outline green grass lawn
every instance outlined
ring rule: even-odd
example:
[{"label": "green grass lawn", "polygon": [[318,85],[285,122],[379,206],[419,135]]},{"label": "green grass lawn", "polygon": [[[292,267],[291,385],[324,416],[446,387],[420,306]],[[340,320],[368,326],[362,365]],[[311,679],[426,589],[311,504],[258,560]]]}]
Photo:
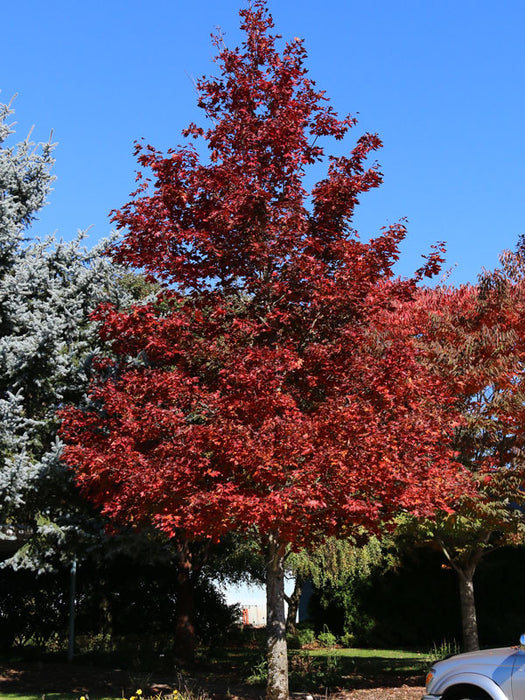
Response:
[{"label": "green grass lawn", "polygon": [[402,671],[418,673],[422,668],[424,672],[432,662],[432,655],[426,652],[399,650],[371,649],[335,649],[315,649],[308,651],[312,656],[321,658],[335,656],[339,657],[342,663],[350,663],[357,667],[367,667],[377,672]]},{"label": "green grass lawn", "polygon": [[406,676],[408,677],[426,673],[433,660],[430,654],[414,651],[375,649],[321,649],[308,652],[315,658],[336,659],[343,677],[351,674],[363,677],[367,676],[374,677],[381,675]]},{"label": "green grass lawn", "polygon": [[431,656],[427,653],[414,651],[375,649],[314,649],[307,652],[294,652],[290,657],[290,685],[293,690],[302,691],[311,688],[321,692],[323,688],[333,690],[337,688],[351,689],[361,687],[412,685],[422,684],[422,679],[431,664]]}]

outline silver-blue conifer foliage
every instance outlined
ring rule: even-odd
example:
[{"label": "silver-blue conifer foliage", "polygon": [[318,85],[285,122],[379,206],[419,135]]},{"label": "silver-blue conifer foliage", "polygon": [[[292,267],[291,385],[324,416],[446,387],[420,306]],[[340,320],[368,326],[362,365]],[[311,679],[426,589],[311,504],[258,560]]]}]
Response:
[{"label": "silver-blue conifer foliage", "polygon": [[[52,141],[35,145],[29,138],[10,146],[13,130],[9,123],[12,113],[11,105],[0,104],[0,560],[11,566],[31,566],[40,570],[61,548],[66,556],[71,542],[79,539],[85,510],[59,458],[61,446],[58,439],[56,410],[64,403],[82,403],[88,385],[91,359],[99,350],[96,326],[89,319],[90,314],[102,300],[121,304],[126,293],[121,288],[116,270],[104,252],[106,241],[88,251],[84,246],[81,232],[72,242],[64,243],[51,237],[41,240],[30,235],[40,210],[46,203],[52,181],[53,147]],[[15,552],[15,547],[25,540],[26,544]]]}]

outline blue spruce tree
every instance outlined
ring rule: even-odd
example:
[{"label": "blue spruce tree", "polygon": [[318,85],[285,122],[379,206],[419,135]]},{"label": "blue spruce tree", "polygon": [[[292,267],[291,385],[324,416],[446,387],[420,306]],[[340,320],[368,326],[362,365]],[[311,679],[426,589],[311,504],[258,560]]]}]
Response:
[{"label": "blue spruce tree", "polygon": [[105,242],[89,251],[83,246],[81,233],[69,244],[49,238],[42,241],[30,236],[30,230],[47,199],[52,181],[53,146],[51,142],[35,145],[28,139],[14,145],[7,145],[14,132],[8,122],[13,112],[9,104],[0,106],[0,557],[9,567],[29,566],[39,570],[45,569],[60,551],[67,558],[89,530],[101,526],[91,516],[59,459],[61,446],[58,439],[56,411],[63,403],[82,403],[89,379],[91,358],[97,353],[97,331],[88,316],[101,301],[121,303],[125,295],[115,268],[104,254]]}]

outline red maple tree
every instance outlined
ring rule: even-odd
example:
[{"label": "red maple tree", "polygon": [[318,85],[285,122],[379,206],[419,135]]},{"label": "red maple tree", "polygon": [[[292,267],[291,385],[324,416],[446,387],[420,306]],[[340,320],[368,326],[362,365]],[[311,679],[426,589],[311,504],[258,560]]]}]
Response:
[{"label": "red maple tree", "polygon": [[[227,49],[217,37],[219,77],[198,81],[199,103],[212,124],[206,131],[192,123],[184,133],[188,139],[202,139],[209,150],[207,160],[190,144],[162,153],[149,146],[137,146],[138,161],[145,172],[131,201],[114,215],[123,237],[114,250],[117,261],[141,269],[164,286],[154,300],[120,313],[109,306],[98,310],[102,338],[111,344],[112,357],[100,361],[87,409],[64,411],[62,433],[67,443],[63,459],[76,470],[79,485],[108,515],[134,523],[150,522],[178,539],[217,539],[230,530],[248,531],[259,539],[267,562],[269,698],[282,700],[288,696],[284,604],[284,561],[289,547],[303,547],[331,533],[343,537],[361,526],[372,527],[398,509],[424,514],[444,503],[457,478],[457,464],[439,448],[454,422],[454,405],[437,378],[420,361],[420,348],[408,335],[386,321],[386,311],[411,299],[419,281],[439,268],[440,250],[433,252],[412,279],[397,279],[393,271],[405,226],[393,225],[368,242],[361,241],[350,223],[360,195],[382,182],[377,166],[366,161],[382,144],[375,134],[362,135],[348,156],[325,158],[321,140],[326,137],[342,139],[356,120],[338,118],[325,96],[306,75],[303,41],[295,39],[278,52],[265,0],[255,0],[240,13],[246,38],[241,48]],[[327,164],[327,175],[308,194],[303,183],[307,166]]]}]

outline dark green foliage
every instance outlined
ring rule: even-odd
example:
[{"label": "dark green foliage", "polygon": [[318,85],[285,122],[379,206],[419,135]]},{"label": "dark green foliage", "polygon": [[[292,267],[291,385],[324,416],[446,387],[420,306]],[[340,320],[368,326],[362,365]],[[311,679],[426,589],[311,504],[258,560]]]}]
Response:
[{"label": "dark green foliage", "polygon": [[315,632],[313,628],[307,623],[302,623],[299,627],[298,625],[297,636],[298,640],[301,647],[311,644],[315,642]]},{"label": "dark green foliage", "polygon": [[[131,634],[158,635],[173,633],[175,625],[175,604],[178,592],[177,569],[173,564],[147,563],[140,564],[129,558],[122,556],[108,562],[99,563],[95,566],[87,563],[80,567],[78,578],[82,599],[79,609],[78,623],[79,633],[89,633],[93,628],[93,621],[98,620],[94,629],[103,629],[115,636],[123,636]],[[195,621],[198,637],[205,640],[218,639],[233,623],[235,612],[225,602],[223,597],[205,578],[196,584],[196,617]]]},{"label": "dark green foliage", "polygon": [[440,554],[426,549],[421,549],[404,558],[398,568],[387,572],[370,581],[363,592],[363,606],[369,621],[368,626],[363,635],[365,644],[387,648],[396,640],[394,645],[406,648],[421,646],[430,647],[444,639],[461,639],[461,622],[457,589],[457,576],[452,570],[442,568],[442,558]]},{"label": "dark green foliage", "polygon": [[[175,605],[177,594],[176,568],[173,563],[138,563],[135,559],[121,555],[105,560],[87,561],[79,565],[77,575],[77,602],[76,629],[80,648],[93,654],[114,652],[135,663],[154,662],[149,656],[161,651],[169,657],[175,623]],[[62,648],[67,637],[68,625],[69,573],[65,568],[38,576],[31,571],[6,569],[0,569],[0,636],[4,652],[14,644],[35,643],[41,646],[55,636],[62,640]],[[226,605],[223,597],[208,580],[203,579],[196,585],[196,627],[198,637],[207,644],[217,643],[226,635],[236,619],[235,607]]]},{"label": "dark green foliage", "polygon": [[328,577],[324,572],[325,567],[319,567],[320,575],[312,579],[316,592],[311,601],[311,612],[315,620],[315,631],[317,636],[324,633],[326,628],[339,637],[345,634],[351,634],[357,639],[364,639],[373,624],[373,620],[367,610],[363,607],[362,602],[368,588],[389,569],[394,565],[395,560],[389,544],[382,544],[375,538],[371,538],[364,546],[358,547],[349,542],[332,542],[337,552],[345,554],[342,558],[330,558],[332,573]]},{"label": "dark green foliage", "polygon": [[206,572],[213,578],[222,583],[228,582],[238,584],[245,583],[259,585],[265,583],[265,565],[261,550],[255,538],[237,533],[227,533],[220,541],[210,548],[205,567]]},{"label": "dark green foliage", "polygon": [[336,636],[331,632],[326,624],[323,627],[323,631],[318,635],[317,640],[320,646],[324,648],[331,648],[335,646],[337,642]]},{"label": "dark green foliage", "polygon": [[480,639],[483,646],[499,646],[518,643],[520,635],[525,632],[525,607],[523,603],[523,594],[522,583],[525,576],[525,548],[519,547],[508,547],[494,552],[484,559],[476,576],[476,596],[478,611],[478,622]]},{"label": "dark green foliage", "polygon": [[[396,568],[374,572],[366,579],[347,581],[344,586],[333,586],[315,590],[311,601],[310,610],[318,632],[325,625],[340,638],[346,632],[354,645],[387,648],[429,648],[444,641],[461,640],[461,621],[457,588],[457,576],[453,570],[443,566],[443,559],[440,552],[422,548],[404,556]],[[525,575],[525,548],[504,548],[489,555],[482,562],[476,575],[477,600],[481,643],[485,647],[517,643],[520,633],[525,632],[525,612],[520,582]]]},{"label": "dark green foliage", "polygon": [[64,571],[52,574],[47,573],[39,575],[27,570],[14,571],[8,568],[0,570],[0,652],[7,652],[11,647],[25,645],[29,640],[38,645],[44,645],[56,635],[64,635],[67,630],[67,620],[69,585],[68,574]]}]

